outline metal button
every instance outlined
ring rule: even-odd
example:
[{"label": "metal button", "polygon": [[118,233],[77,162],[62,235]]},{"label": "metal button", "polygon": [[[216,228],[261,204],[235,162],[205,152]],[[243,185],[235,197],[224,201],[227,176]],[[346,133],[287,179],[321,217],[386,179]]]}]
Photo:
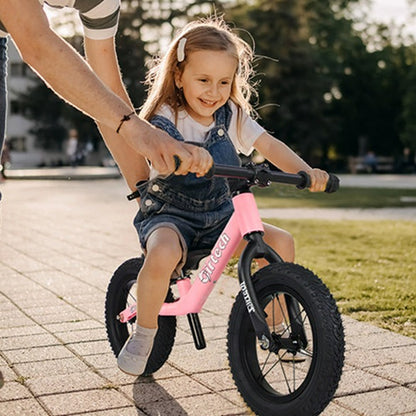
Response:
[{"label": "metal button", "polygon": [[160,189],[159,185],[155,184],[152,186],[152,190],[155,192],[158,192]]},{"label": "metal button", "polygon": [[149,207],[153,204],[153,201],[150,199],[146,199],[148,200],[145,200],[145,204],[148,208]]},{"label": "metal button", "polygon": [[224,135],[224,131],[221,127],[217,132],[219,136],[223,136]]}]

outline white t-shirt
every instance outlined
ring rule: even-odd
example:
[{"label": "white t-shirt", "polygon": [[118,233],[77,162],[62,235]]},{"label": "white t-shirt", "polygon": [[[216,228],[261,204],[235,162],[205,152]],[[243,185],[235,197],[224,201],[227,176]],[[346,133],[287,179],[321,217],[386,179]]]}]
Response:
[{"label": "white t-shirt", "polygon": [[[230,125],[228,130],[228,134],[238,153],[241,153],[247,156],[253,151],[253,145],[260,135],[264,133],[265,129],[261,126],[247,114],[242,111],[238,121],[238,109],[235,103],[230,100],[228,101],[232,113]],[[176,127],[183,137],[185,141],[189,141],[203,143],[208,133],[215,125],[215,121],[209,126],[204,126],[193,119],[185,110],[179,111]],[[157,114],[163,116],[175,124],[175,116],[171,107],[165,104],[160,109]],[[240,129],[237,129],[237,122],[240,121]]]}]

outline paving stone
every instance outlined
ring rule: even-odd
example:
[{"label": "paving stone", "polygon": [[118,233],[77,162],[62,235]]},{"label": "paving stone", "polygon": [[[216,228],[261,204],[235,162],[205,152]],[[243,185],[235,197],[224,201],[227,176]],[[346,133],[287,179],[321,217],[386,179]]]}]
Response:
[{"label": "paving stone", "polygon": [[143,406],[143,410],[150,416],[168,415],[171,416],[234,416],[247,415],[249,414],[246,408],[240,408],[222,397],[214,394],[208,394],[200,396],[188,397],[175,400],[152,402]]},{"label": "paving stone", "polygon": [[35,399],[24,399],[20,400],[16,400],[5,402],[0,402],[0,415],[15,416],[48,416],[48,414],[42,407]]},{"label": "paving stone", "polygon": [[57,335],[64,343],[68,344],[80,342],[105,341],[107,340],[106,332],[104,327],[97,328],[77,330],[73,330],[66,332],[61,332]]},{"label": "paving stone", "polygon": [[338,388],[336,392],[336,397],[369,391],[385,389],[383,388],[397,386],[394,382],[387,379],[383,377],[378,377],[370,373],[358,369],[356,370],[348,371],[344,371],[341,378]]},{"label": "paving stone", "polygon": [[346,407],[366,416],[389,416],[402,415],[403,413],[416,412],[416,393],[403,387],[399,387],[395,388],[385,389],[372,392],[355,394],[354,395],[342,397],[337,399],[337,402]]},{"label": "paving stone", "polygon": [[111,348],[107,340],[100,340],[98,341],[71,343],[70,346],[73,350],[77,353],[84,356],[93,355],[99,353],[107,354],[111,352]]},{"label": "paving stone", "polygon": [[46,330],[38,325],[33,325],[33,322],[31,322],[31,325],[27,326],[10,327],[6,328],[1,328],[1,332],[2,338],[7,338],[20,336],[24,335],[25,336],[32,335],[45,334],[49,333]]},{"label": "paving stone", "polygon": [[6,362],[0,359],[0,372],[2,373],[4,381],[11,381],[16,380],[17,376],[15,372],[11,369],[13,368],[8,367]]},{"label": "paving stone", "polygon": [[[130,406],[132,407],[125,407],[114,409],[102,411],[98,411],[94,412],[92,416],[148,416],[134,406]],[[85,413],[81,413],[83,414],[78,414],[85,416]]]},{"label": "paving stone", "polygon": [[361,333],[349,341],[352,344],[357,347],[369,350],[375,350],[374,353],[379,349],[383,350],[388,347],[393,347],[414,345],[415,341],[413,339],[391,332],[385,331],[382,333],[374,333],[363,335]]},{"label": "paving stone", "polygon": [[73,353],[63,346],[57,345],[58,346],[36,347],[30,348],[5,351],[4,354],[12,364],[38,361],[42,361],[50,359],[56,359],[73,357]]},{"label": "paving stone", "polygon": [[218,391],[228,390],[232,389],[236,389],[231,373],[229,369],[225,370],[217,371],[212,371],[201,373],[194,374],[193,378],[209,388]]},{"label": "paving stone", "polygon": [[321,414],[321,416],[355,416],[359,414],[359,413],[354,412],[337,405],[336,400],[335,402],[331,402],[324,410]]},{"label": "paving stone", "polygon": [[[390,348],[383,352],[383,354],[387,355],[391,360],[395,362],[406,363],[411,363],[416,364],[416,339],[414,344],[408,345],[402,347],[398,347]],[[387,362],[384,363],[387,364]]]},{"label": "paving stone", "polygon": [[400,384],[407,384],[416,383],[416,365],[410,364],[396,363],[398,364],[391,364],[383,365],[368,369],[368,372],[372,373],[376,375]]},{"label": "paving stone", "polygon": [[219,340],[208,341],[206,349],[199,350],[192,349],[190,354],[189,345],[175,345],[170,356],[168,361],[173,363],[185,373],[195,373],[213,370],[222,370],[228,368],[228,360],[225,354],[226,348],[226,341],[223,339]]},{"label": "paving stone", "polygon": [[58,345],[60,344],[56,338],[50,334],[33,334],[25,336],[23,335],[16,337],[0,338],[0,350],[4,351],[18,349],[26,348],[47,346]]},{"label": "paving stone", "polygon": [[[228,317],[238,289],[238,280],[225,276],[221,278],[200,314],[208,347],[200,351],[195,349],[186,317],[179,317],[175,345],[167,363],[151,377],[131,377],[119,370],[106,338],[103,312],[106,288],[115,269],[125,260],[140,255],[136,232],[131,223],[138,207],[125,201],[126,185],[118,180],[88,182],[66,181],[11,181],[7,183],[7,195],[0,204],[3,218],[1,238],[9,243],[0,251],[0,276],[8,276],[0,279],[0,367],[6,382],[0,393],[0,416],[80,415],[105,416],[239,416],[251,414],[235,387],[229,371],[226,349]],[[336,396],[322,414],[328,416],[416,416],[416,341],[343,315],[347,345],[345,369]],[[325,215],[334,215],[330,209]]]},{"label": "paving stone", "polygon": [[84,390],[98,389],[109,385],[108,381],[91,371],[83,371],[85,372],[68,373],[70,374],[52,376],[48,375],[44,377],[37,377],[31,378],[26,381],[26,384],[36,396],[47,395],[61,393],[74,392]]},{"label": "paving stone", "polygon": [[76,358],[64,358],[66,359],[48,360],[37,362],[19,364],[15,364],[16,370],[24,377],[41,377],[57,375],[63,375],[75,372],[86,371],[88,368],[83,362]]},{"label": "paving stone", "polygon": [[102,324],[101,324],[94,320],[90,319],[83,319],[85,320],[71,321],[73,322],[55,323],[43,325],[46,329],[60,336],[60,333],[65,332],[69,332],[85,330],[92,330],[98,328],[103,328]]},{"label": "paving stone", "polygon": [[396,359],[389,354],[388,351],[381,350],[376,352],[374,351],[369,352],[368,350],[354,348],[356,349],[348,349],[345,354],[345,360],[349,365],[362,368],[372,368],[370,367],[386,364],[397,362]]},{"label": "paving stone", "polygon": [[85,361],[97,369],[113,368],[116,364],[116,359],[113,353],[108,353],[104,354],[96,354],[92,355],[84,356]]},{"label": "paving stone", "polygon": [[41,400],[54,416],[62,416],[70,414],[93,412],[99,410],[106,410],[114,408],[121,408],[131,406],[131,402],[120,393],[112,389],[102,389],[100,390],[87,390],[79,392],[42,396]]},{"label": "paving stone", "polygon": [[153,401],[163,401],[185,397],[194,396],[211,393],[210,390],[199,383],[187,377],[181,376],[183,377],[172,378],[146,382],[137,382],[130,386],[123,386],[121,389],[127,394],[133,397],[135,404],[139,407]]},{"label": "paving stone", "polygon": [[28,398],[32,398],[33,396],[27,388],[22,384],[15,381],[8,381],[10,382],[5,382],[4,386],[0,390],[0,402],[12,400],[16,400]]}]

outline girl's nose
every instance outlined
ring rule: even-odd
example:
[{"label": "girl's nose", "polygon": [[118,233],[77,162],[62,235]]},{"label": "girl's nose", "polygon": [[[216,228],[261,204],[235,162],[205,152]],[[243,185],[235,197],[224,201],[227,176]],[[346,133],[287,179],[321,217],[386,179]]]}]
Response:
[{"label": "girl's nose", "polygon": [[213,97],[217,97],[219,93],[218,87],[215,85],[211,85],[209,91],[209,92]]}]

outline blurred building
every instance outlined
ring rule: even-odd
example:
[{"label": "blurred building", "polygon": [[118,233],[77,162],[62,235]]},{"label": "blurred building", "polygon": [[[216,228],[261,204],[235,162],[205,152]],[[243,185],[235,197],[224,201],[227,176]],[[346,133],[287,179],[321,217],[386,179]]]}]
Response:
[{"label": "blurred building", "polygon": [[17,168],[34,167],[46,164],[51,164],[53,160],[62,157],[62,153],[50,152],[37,147],[35,137],[30,131],[34,124],[33,120],[26,118],[22,107],[18,98],[18,94],[25,91],[28,87],[38,79],[36,74],[32,71],[28,65],[23,62],[12,40],[9,37],[8,46],[8,78],[7,82],[8,88],[8,107],[6,135],[11,151],[11,160],[12,168]]}]

